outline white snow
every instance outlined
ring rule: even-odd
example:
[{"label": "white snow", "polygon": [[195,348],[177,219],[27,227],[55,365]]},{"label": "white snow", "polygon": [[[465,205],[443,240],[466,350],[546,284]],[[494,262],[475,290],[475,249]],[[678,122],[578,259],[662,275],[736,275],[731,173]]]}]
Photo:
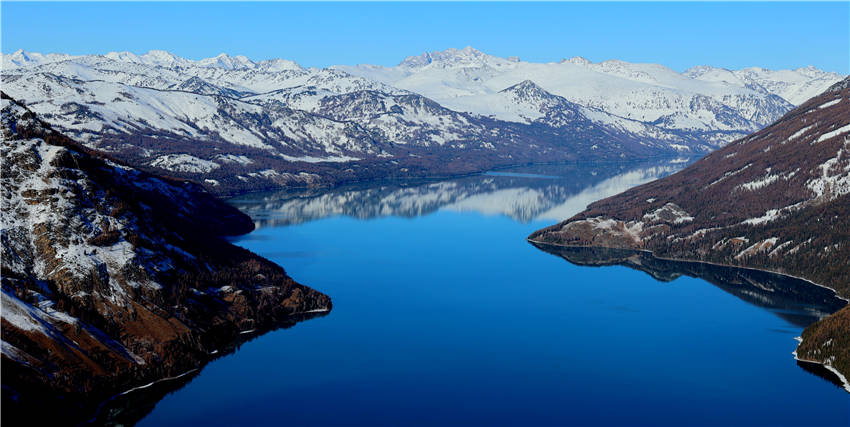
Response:
[{"label": "white snow", "polygon": [[168,170],[177,172],[198,173],[207,173],[221,166],[214,162],[202,159],[186,154],[175,154],[160,156],[151,162],[151,166],[157,167]]},{"label": "white snow", "polygon": [[[815,126],[813,125],[809,125],[799,130],[790,136],[786,142],[789,142],[794,140],[798,138],[804,134],[813,127]],[[785,143],[784,141],[783,144]]]},{"label": "white snow", "polygon": [[358,161],[361,159],[344,155],[324,157],[304,156],[297,156],[299,157],[284,155],[280,156],[289,161],[297,161],[310,163],[331,162],[347,162]]},{"label": "white snow", "polygon": [[239,155],[228,154],[224,155],[220,155],[216,156],[216,160],[226,163],[235,163],[243,165],[248,165],[254,163],[254,161],[243,155]]},{"label": "white snow", "polygon": [[5,320],[15,327],[21,330],[30,332],[35,331],[40,332],[46,335],[49,333],[47,327],[35,308],[30,305],[23,302],[13,295],[3,289],[1,294],[2,298],[2,311],[1,315],[3,320]]},{"label": "white snow", "polygon": [[827,140],[839,135],[850,132],[850,123],[839,128],[829,132],[823,134],[818,138],[816,142],[819,143]]},{"label": "white snow", "polygon": [[781,217],[779,209],[769,209],[764,215],[760,217],[747,219],[742,223],[749,225],[757,225],[773,221]]},{"label": "white snow", "polygon": [[[219,136],[229,143],[271,150],[286,144],[288,156],[299,157],[292,149],[303,149],[307,157],[323,158],[319,151],[334,156],[361,152],[373,154],[368,146],[357,146],[335,122],[299,115],[305,111],[320,112],[324,101],[334,96],[368,90],[388,94],[419,93],[455,110],[526,123],[542,118],[553,101],[551,97],[501,91],[529,79],[543,91],[579,106],[577,111],[595,123],[655,141],[670,143],[669,148],[685,151],[710,149],[764,126],[807,98],[844,77],[811,68],[774,71],[756,68],[732,71],[711,67],[696,67],[681,74],[659,64],[643,64],[612,60],[596,63],[577,57],[557,63],[532,63],[513,58],[499,58],[468,47],[410,57],[395,67],[364,65],[305,69],[286,59],[255,61],[243,56],[223,54],[195,62],[164,51],[151,51],[141,55],[129,52],[76,56],[19,52],[3,56],[4,91],[27,102],[61,129],[74,131],[80,140],[96,143],[100,133],[124,134],[149,129],[209,142]],[[420,144],[447,144],[460,139],[455,125],[442,125],[435,115],[407,110],[401,115],[380,115],[368,124],[400,143],[410,143],[411,126],[441,130],[427,135]],[[295,115],[272,114],[273,130],[250,124],[248,117],[270,113],[262,107],[277,103],[295,110]],[[212,93],[190,93],[174,90],[191,78]],[[681,138],[678,131],[708,131],[701,146]],[[565,118],[555,116],[553,124],[558,125]],[[228,98],[215,96],[219,90]]]},{"label": "white snow", "polygon": [[745,249],[735,256],[736,259],[740,259],[749,256],[762,252],[767,251],[774,247],[775,243],[779,240],[777,237],[773,237],[755,243]]},{"label": "white snow", "polygon": [[642,217],[643,221],[648,223],[657,222],[665,222],[675,224],[677,225],[692,222],[694,218],[679,206],[673,203],[668,203],[663,206],[654,210],[646,214]]},{"label": "white snow", "polygon": [[831,101],[829,101],[817,107],[818,109],[822,109],[827,108],[831,106],[835,105],[841,102],[842,99],[840,97],[839,99],[835,99]]},{"label": "white snow", "polygon": [[836,157],[831,158],[820,165],[813,171],[818,177],[811,180],[807,183],[807,187],[818,197],[829,196],[833,198],[838,197],[844,194],[850,193],[850,138],[845,138],[843,146],[837,153]]},{"label": "white snow", "polygon": [[758,179],[741,184],[736,187],[736,190],[756,191],[760,189],[768,186],[776,182],[781,179],[788,180],[795,176],[799,169],[785,173],[779,174],[771,174],[771,168],[767,168],[764,176]]}]

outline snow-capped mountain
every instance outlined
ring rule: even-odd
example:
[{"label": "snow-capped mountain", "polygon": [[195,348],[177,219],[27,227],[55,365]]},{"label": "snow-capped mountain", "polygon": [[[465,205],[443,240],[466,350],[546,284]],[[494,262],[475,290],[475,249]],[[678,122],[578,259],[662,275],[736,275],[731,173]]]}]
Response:
[{"label": "snow-capped mountain", "polygon": [[741,78],[736,79],[696,78],[694,72],[679,73],[664,66],[653,64],[636,64],[615,60],[593,63],[580,57],[547,64],[523,62],[515,58],[508,59],[491,56],[469,47],[461,50],[453,49],[407,58],[395,67],[357,66],[340,66],[336,68],[424,95],[452,109],[482,114],[492,114],[507,120],[524,120],[511,111],[514,105],[493,103],[493,96],[508,87],[528,80],[550,93],[586,107],[594,108],[613,115],[609,120],[628,119],[667,130],[687,133],[718,145],[764,127],[794,106],[781,95],[792,97],[797,103],[808,89],[812,95],[843,77],[834,73],[791,73],[781,72],[760,74],[760,86],[750,85]]},{"label": "snow-capped mountain", "polygon": [[2,59],[2,66],[3,70],[7,70],[15,68],[33,66],[54,62],[64,61],[73,58],[71,55],[65,54],[50,53],[46,54],[27,52],[23,50],[19,50],[9,54],[3,54]]},{"label": "snow-capped mountain", "polygon": [[[367,65],[306,68],[285,59],[257,61],[225,54],[194,61],[161,50],[139,55],[127,52],[77,56],[18,52],[3,56],[2,90],[30,107],[57,129],[139,166],[206,181],[212,191],[229,192],[242,189],[338,182],[386,176],[401,176],[471,172],[499,165],[590,158],[634,157],[683,152],[702,153],[768,124],[793,107],[779,93],[797,99],[822,84],[839,80],[839,75],[812,70],[789,73],[746,70],[730,72],[704,67],[679,73],[659,65],[607,61],[597,64],[578,57],[558,63],[539,64],[492,56],[470,48],[427,53],[406,59],[395,68]],[[251,162],[221,162],[230,157],[245,158]]]},{"label": "snow-capped mountain", "polygon": [[820,70],[811,66],[794,70],[771,70],[755,67],[738,70],[730,70],[708,66],[698,66],[684,71],[685,75],[698,80],[724,82],[749,88],[764,93],[776,94],[794,105],[798,105],[815,96],[820,94],[842,77],[837,74]]}]

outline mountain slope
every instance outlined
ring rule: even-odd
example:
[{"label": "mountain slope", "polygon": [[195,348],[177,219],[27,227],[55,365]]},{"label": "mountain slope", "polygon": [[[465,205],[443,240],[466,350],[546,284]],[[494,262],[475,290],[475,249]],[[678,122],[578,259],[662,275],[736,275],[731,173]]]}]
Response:
[{"label": "mountain slope", "polygon": [[123,390],[198,368],[239,339],[240,332],[274,328],[294,323],[307,312],[330,309],[330,298],[295,282],[277,265],[224,241],[219,236],[249,232],[253,227],[250,218],[206,193],[198,185],[161,178],[100,158],[37,120],[31,111],[2,94],[2,145],[2,318],[3,424],[18,422],[40,408],[51,407],[50,413],[39,415],[39,420],[62,420],[61,424],[81,422],[91,416],[99,403]]},{"label": "mountain slope", "polygon": [[129,52],[76,56],[19,52],[3,56],[3,91],[24,102],[57,130],[144,170],[195,180],[219,195],[281,187],[331,185],[378,178],[460,174],[519,163],[655,156],[706,152],[744,134],[759,129],[792,107],[776,93],[803,93],[838,77],[815,69],[791,74],[756,69],[746,76],[707,67],[681,74],[662,66],[611,61],[595,64],[577,57],[557,64],[537,64],[496,57],[469,48],[461,50],[452,49],[409,58],[396,67],[342,66],[323,69],[305,68],[286,60],[253,61],[245,57],[224,55],[195,62],[161,50],[138,55]]},{"label": "mountain slope", "polygon": [[487,115],[492,108],[491,95],[505,88],[530,79],[547,91],[583,106],[600,110],[615,116],[662,128],[686,133],[718,146],[773,122],[794,106],[780,96],[800,93],[839,81],[840,75],[812,70],[808,73],[763,71],[746,78],[719,79],[696,73],[693,69],[683,74],[657,64],[636,64],[615,60],[594,63],[579,57],[548,64],[532,63],[492,56],[468,47],[462,50],[452,49],[408,58],[395,67],[357,66],[341,66],[337,68],[426,96],[452,109]]},{"label": "mountain slope", "polygon": [[[575,160],[583,156],[597,159],[650,156],[676,153],[670,141],[681,142],[679,136],[668,134],[638,138],[629,128],[610,126],[587,117],[584,110],[561,99],[546,108],[549,122],[514,123],[453,111],[417,94],[396,90],[333,70],[321,70],[308,79],[310,84],[237,99],[236,88],[215,85],[197,76],[173,84],[167,73],[146,81],[169,89],[137,86],[125,83],[144,79],[85,80],[36,70],[43,69],[37,66],[28,73],[3,77],[11,96],[25,100],[33,110],[59,130],[135,166],[155,172],[202,181],[211,191],[222,194],[289,186],[327,185],[378,178],[464,174],[519,163]],[[292,104],[305,109],[291,109]]]},{"label": "mountain slope", "polygon": [[[561,245],[606,247],[647,250],[659,257],[705,261],[729,265],[761,268],[802,277],[831,288],[844,297],[850,297],[850,164],[850,77],[821,94],[807,101],[767,128],[716,151],[678,173],[592,204],[583,212],[559,224],[533,233],[529,238],[532,242]],[[808,329],[798,352],[799,357],[833,366],[850,379],[849,324],[827,319]],[[822,334],[813,332],[824,325],[830,325],[831,332]],[[806,336],[818,336],[821,341],[805,341]],[[848,307],[836,315],[846,319]]]}]

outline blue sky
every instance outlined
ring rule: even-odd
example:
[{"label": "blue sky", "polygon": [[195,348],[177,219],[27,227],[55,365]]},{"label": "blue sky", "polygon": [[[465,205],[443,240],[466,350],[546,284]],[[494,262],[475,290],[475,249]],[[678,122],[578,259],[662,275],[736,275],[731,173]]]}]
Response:
[{"label": "blue sky", "polygon": [[222,53],[245,55],[255,60],[280,57],[294,60],[305,66],[366,63],[394,65],[407,56],[434,50],[470,45],[491,54],[545,62],[578,55],[596,61],[615,58],[633,62],[656,62],[680,70],[703,64],[732,68],[759,66],[776,69],[811,65],[845,74],[850,73],[850,2],[812,3],[355,3],[22,3],[2,1],[2,52],[9,53],[20,48],[30,51],[79,54],[126,50],[141,54],[151,49],[164,49],[194,60]]}]

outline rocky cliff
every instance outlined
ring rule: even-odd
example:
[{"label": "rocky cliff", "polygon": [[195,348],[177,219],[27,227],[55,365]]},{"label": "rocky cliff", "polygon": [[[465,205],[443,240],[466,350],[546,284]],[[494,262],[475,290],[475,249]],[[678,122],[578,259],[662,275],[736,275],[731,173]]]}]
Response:
[{"label": "rocky cliff", "polygon": [[196,184],[157,177],[101,157],[51,129],[24,106],[2,94],[2,371],[3,423],[13,423],[38,411],[40,421],[61,420],[62,425],[88,420],[104,400],[124,390],[199,368],[221,350],[248,333],[289,325],[309,314],[331,310],[331,299],[290,279],[281,267],[223,240],[221,236],[246,233],[254,227],[249,217],[211,196]]}]

